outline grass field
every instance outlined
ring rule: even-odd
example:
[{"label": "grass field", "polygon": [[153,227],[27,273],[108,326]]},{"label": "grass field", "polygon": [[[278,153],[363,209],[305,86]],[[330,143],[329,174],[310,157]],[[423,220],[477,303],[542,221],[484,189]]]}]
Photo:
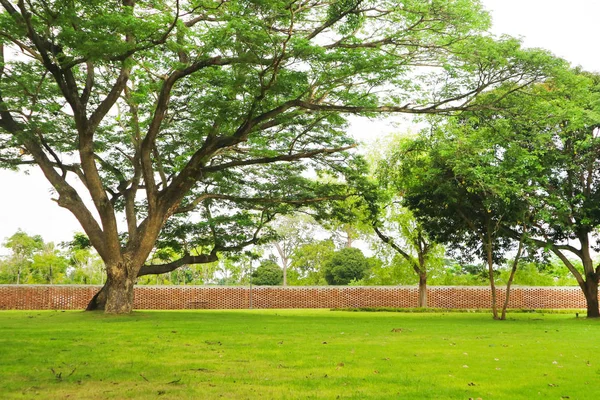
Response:
[{"label": "grass field", "polygon": [[325,310],[271,310],[231,311],[188,311],[137,312],[129,316],[108,316],[96,313],[39,311],[0,311],[0,398],[55,399],[219,399],[392,399],[600,399],[600,322],[567,315],[513,314],[508,321],[493,321],[488,314],[450,313],[429,314],[333,312]]}]

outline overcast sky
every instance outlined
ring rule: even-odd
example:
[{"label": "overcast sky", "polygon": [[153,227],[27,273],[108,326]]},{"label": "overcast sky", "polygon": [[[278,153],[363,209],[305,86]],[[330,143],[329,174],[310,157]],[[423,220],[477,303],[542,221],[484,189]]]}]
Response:
[{"label": "overcast sky", "polygon": [[[483,4],[491,13],[493,20],[493,32],[499,34],[504,33],[523,38],[525,46],[546,48],[555,54],[568,60],[574,65],[580,65],[586,70],[600,72],[600,53],[597,48],[598,28],[598,19],[600,15],[600,0],[505,0],[483,0]],[[47,241],[60,242],[70,240],[74,232],[81,231],[77,221],[71,214],[51,201],[50,187],[37,170],[32,170],[30,174],[0,171],[0,184],[3,189],[0,198],[0,243],[20,228],[30,234],[40,234]],[[358,137],[363,138],[365,133],[373,134],[373,127],[358,123],[351,130]],[[384,134],[395,130],[392,124],[384,123],[376,126]],[[0,254],[6,253],[6,249],[0,248]]]}]

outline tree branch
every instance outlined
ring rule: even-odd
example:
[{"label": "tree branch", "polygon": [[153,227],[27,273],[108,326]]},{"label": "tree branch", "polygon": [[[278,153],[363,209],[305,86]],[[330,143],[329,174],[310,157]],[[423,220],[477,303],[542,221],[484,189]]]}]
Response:
[{"label": "tree branch", "polygon": [[221,170],[235,167],[262,164],[266,164],[283,161],[287,162],[294,161],[306,158],[311,158],[317,155],[324,154],[330,154],[345,151],[356,147],[356,145],[351,145],[332,149],[320,149],[308,152],[282,155],[278,156],[246,160],[239,160],[203,168],[203,171],[208,173],[213,172],[221,171]]}]

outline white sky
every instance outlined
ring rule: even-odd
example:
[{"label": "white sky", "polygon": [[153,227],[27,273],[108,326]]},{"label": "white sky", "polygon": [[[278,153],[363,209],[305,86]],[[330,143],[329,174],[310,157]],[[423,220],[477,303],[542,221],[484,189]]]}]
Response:
[{"label": "white sky", "polygon": [[[504,0],[482,0],[485,7],[491,12],[493,20],[493,32],[497,34],[505,33],[523,38],[525,46],[546,48],[555,54],[568,60],[574,65],[581,65],[585,70],[600,72],[600,53],[595,45],[598,37],[598,18],[600,14],[600,0]],[[47,241],[60,242],[70,240],[75,232],[82,230],[74,217],[51,200],[50,186],[36,169],[32,169],[29,175],[0,170],[0,184],[3,189],[0,198],[0,242],[14,233],[20,228],[30,234],[39,234]],[[397,129],[393,123],[358,120],[351,126],[351,132],[362,141],[373,137],[375,132],[382,135]],[[6,253],[6,249],[0,248],[0,254]]]}]

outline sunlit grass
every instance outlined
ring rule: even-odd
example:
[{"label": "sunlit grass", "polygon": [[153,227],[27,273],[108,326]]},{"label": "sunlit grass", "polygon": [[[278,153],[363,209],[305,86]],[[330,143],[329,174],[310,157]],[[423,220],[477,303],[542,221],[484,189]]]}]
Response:
[{"label": "sunlit grass", "polygon": [[600,398],[600,322],[567,315],[513,314],[508,321],[493,321],[488,314],[448,313],[428,314],[332,312],[324,310],[255,310],[251,311],[187,311],[137,312],[129,316],[108,316],[97,313],[29,311],[0,311],[0,398],[73,399],[125,398],[196,399],[294,399],[298,398],[411,399],[515,399],[548,398],[591,399]]}]

